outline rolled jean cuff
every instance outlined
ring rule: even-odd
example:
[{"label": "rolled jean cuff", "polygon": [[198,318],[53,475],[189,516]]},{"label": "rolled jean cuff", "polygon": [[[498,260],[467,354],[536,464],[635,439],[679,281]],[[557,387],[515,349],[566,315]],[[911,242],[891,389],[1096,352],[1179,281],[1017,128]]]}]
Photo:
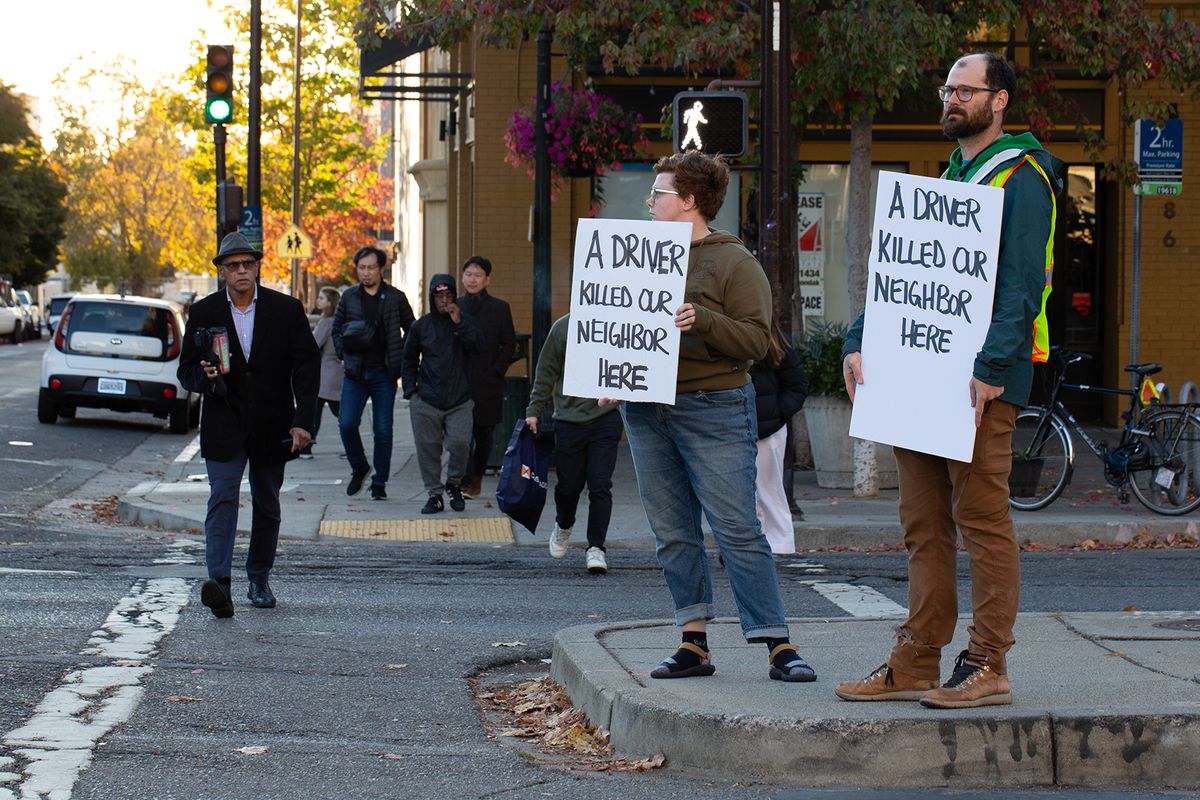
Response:
[{"label": "rolled jean cuff", "polygon": [[790,632],[786,623],[778,625],[761,626],[743,629],[743,634],[748,642],[766,641],[768,639],[779,639],[790,638]]},{"label": "rolled jean cuff", "polygon": [[675,611],[675,620],[677,626],[682,626],[687,623],[698,621],[708,621],[714,619],[715,615],[713,603],[698,603]]}]

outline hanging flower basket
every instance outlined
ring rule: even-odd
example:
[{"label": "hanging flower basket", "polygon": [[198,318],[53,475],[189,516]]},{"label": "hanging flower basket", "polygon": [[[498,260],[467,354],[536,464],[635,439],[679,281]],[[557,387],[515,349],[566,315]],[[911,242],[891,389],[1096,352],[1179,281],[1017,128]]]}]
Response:
[{"label": "hanging flower basket", "polygon": [[[546,121],[547,146],[552,176],[557,180],[567,177],[590,177],[620,168],[621,162],[648,158],[649,144],[641,130],[641,116],[629,112],[610,99],[587,88],[577,90],[556,81],[552,86]],[[534,174],[535,100],[533,105],[520,108],[513,114],[504,138],[508,151],[505,160],[516,168],[524,167],[531,178]]]}]

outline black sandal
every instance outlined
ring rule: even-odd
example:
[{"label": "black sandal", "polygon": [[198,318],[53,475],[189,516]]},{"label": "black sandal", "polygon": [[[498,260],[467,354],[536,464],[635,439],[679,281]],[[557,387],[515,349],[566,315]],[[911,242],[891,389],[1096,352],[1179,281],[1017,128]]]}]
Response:
[{"label": "black sandal", "polygon": [[[814,682],[817,678],[815,671],[797,652],[794,645],[787,643],[776,646],[770,653],[769,658],[770,669],[769,676],[772,680],[779,680],[785,682]],[[775,666],[775,656],[789,650],[796,653],[796,657],[785,664],[782,669]]]},{"label": "black sandal", "polygon": [[[710,676],[715,673],[715,667],[711,662],[711,653],[700,646],[687,642],[682,642],[674,655],[666,659],[650,673],[650,678],[661,679],[669,679],[693,677]],[[679,668],[677,658],[683,651],[688,651],[700,657],[701,663],[692,666]]]}]

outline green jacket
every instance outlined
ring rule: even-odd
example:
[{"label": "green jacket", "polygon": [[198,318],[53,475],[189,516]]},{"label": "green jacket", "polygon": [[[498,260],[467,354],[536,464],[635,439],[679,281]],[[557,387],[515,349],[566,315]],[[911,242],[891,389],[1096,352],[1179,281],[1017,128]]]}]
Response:
[{"label": "green jacket", "polygon": [[736,237],[726,232],[711,229],[704,239],[691,243],[684,301],[693,304],[697,315],[692,330],[681,335],[676,393],[737,388],[750,382],[748,371],[755,361],[761,360],[767,353],[772,306],[771,289],[761,265]]},{"label": "green jacket", "polygon": [[[999,399],[1024,408],[1028,403],[1032,381],[1033,322],[1039,312],[1045,283],[1046,245],[1052,230],[1052,199],[1045,179],[1028,164],[1018,167],[1003,187],[1004,199],[996,283],[991,322],[982,348],[975,357],[973,376],[986,384],[1004,387]],[[1032,134],[1027,132],[1016,136],[1005,133],[969,162],[963,162],[960,150],[956,148],[950,157],[950,165],[943,177],[950,180],[967,181],[996,154],[1008,149],[1017,148],[1037,160],[1053,183],[1055,194],[1061,193],[1062,183],[1057,173],[1063,164],[1045,150]],[[842,355],[860,351],[864,316],[860,315],[848,332]],[[985,184],[996,173],[1013,163],[1015,158],[993,166],[981,182]]]},{"label": "green jacket", "polygon": [[562,380],[564,371],[569,318],[569,314],[561,317],[552,325],[540,353],[530,399],[525,413],[525,417],[541,417],[553,394],[554,408],[553,419],[574,423],[588,423],[616,410],[618,405],[600,406],[595,398],[582,398],[562,394]]}]

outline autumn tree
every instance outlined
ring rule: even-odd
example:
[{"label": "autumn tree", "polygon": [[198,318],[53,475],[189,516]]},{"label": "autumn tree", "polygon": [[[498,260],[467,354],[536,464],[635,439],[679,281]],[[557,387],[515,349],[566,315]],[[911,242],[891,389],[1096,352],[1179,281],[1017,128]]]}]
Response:
[{"label": "autumn tree", "polygon": [[29,111],[23,98],[0,81],[0,273],[11,275],[16,286],[37,285],[57,263],[59,244],[63,236],[66,188],[50,167],[39,140],[29,124]]},{"label": "autumn tree", "polygon": [[128,79],[126,70],[115,64],[60,78],[92,97],[110,97],[117,100],[117,116],[111,127],[96,127],[92,106],[60,102],[64,120],[56,135],[55,162],[68,185],[65,261],[75,286],[88,281],[123,287],[134,293],[145,293],[177,272],[206,270],[213,236],[195,183],[182,163],[191,155],[187,143],[168,115],[161,95]]},{"label": "autumn tree", "polygon": [[[358,99],[358,53],[352,38],[358,15],[357,0],[311,0],[304,3],[301,72],[300,155],[300,205],[302,226],[313,238],[314,258],[304,263],[308,271],[330,281],[350,277],[350,256],[358,247],[374,241],[377,228],[391,228],[391,181],[378,174],[388,143],[380,131],[375,108]],[[291,264],[274,256],[274,241],[291,220],[294,24],[295,5],[287,0],[267,0],[263,4],[262,41],[261,170],[265,249],[264,271],[269,279],[285,279]],[[172,104],[177,120],[197,134],[198,148],[187,164],[206,197],[216,193],[212,138],[202,114],[205,50],[196,42],[196,58]],[[244,184],[248,86],[249,10],[243,2],[225,5],[226,20],[241,38],[235,44],[235,123],[228,126],[227,161],[230,178]]]}]

